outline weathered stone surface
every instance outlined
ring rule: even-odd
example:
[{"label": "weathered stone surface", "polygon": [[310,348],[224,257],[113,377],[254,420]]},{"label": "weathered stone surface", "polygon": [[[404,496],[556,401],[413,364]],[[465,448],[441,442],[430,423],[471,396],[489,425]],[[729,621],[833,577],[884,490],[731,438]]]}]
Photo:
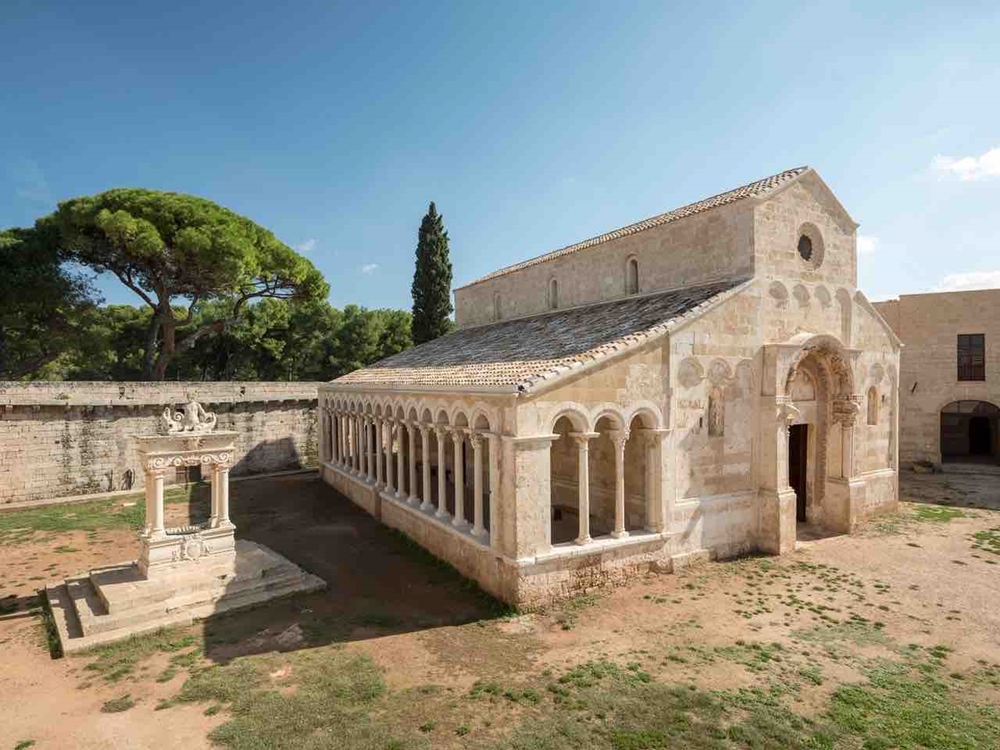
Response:
[{"label": "weathered stone surface", "polygon": [[[978,401],[1000,406],[1000,289],[974,291],[903,295],[899,299],[873,303],[905,344],[901,356],[899,391],[901,407],[901,439],[899,447],[900,460],[905,466],[921,460],[937,464],[942,462],[941,430],[941,410],[950,403],[957,401]],[[959,381],[957,369],[957,338],[959,334],[985,334],[985,381]],[[1000,463],[1000,422],[995,422],[992,437],[994,444],[993,460]]]},{"label": "weathered stone surface", "polygon": [[156,433],[165,403],[183,404],[193,397],[218,414],[217,429],[238,431],[233,476],[272,472],[316,464],[316,383],[184,383],[0,382],[0,504],[130,489],[143,489],[143,475],[132,436]]},{"label": "weathered stone surface", "polygon": [[[393,359],[320,387],[320,451],[324,477],[355,502],[408,535],[501,598],[526,607],[620,583],[653,570],[673,569],[707,555],[720,559],[757,550],[781,554],[794,550],[799,521],[848,533],[867,517],[893,510],[897,501],[899,339],[857,287],[856,224],[814,170],[802,169],[776,175],[759,188],[693,204],[698,210],[672,212],[501,272],[455,292],[459,332],[405,354],[394,369]],[[489,434],[490,451],[479,478],[486,483],[488,544],[446,523],[455,508],[453,484],[477,476],[467,451],[454,457],[410,444],[406,437],[370,438],[363,425],[399,422],[449,435]],[[433,482],[417,489],[416,502],[445,498],[438,514],[402,503],[359,459],[357,445],[385,463],[413,458]],[[612,313],[694,293],[715,282],[721,290],[657,321],[621,319]],[[572,367],[544,355],[578,346]],[[638,261],[639,294],[630,288],[630,260]],[[798,455],[790,456],[790,434],[804,435]],[[552,311],[551,281],[557,282],[560,310]],[[791,468],[801,466],[799,486],[791,487]],[[590,346],[598,332],[606,345]],[[878,405],[869,418],[867,402]]]}]

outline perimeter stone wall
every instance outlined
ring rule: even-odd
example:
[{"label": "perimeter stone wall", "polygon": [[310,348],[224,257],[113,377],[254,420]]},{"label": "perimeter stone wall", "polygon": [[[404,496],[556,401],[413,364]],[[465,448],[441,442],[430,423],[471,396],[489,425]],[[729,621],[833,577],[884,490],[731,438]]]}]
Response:
[{"label": "perimeter stone wall", "polygon": [[[165,405],[176,406],[192,398],[218,414],[218,428],[238,431],[237,457],[231,474],[235,476],[294,469],[317,464],[317,428],[316,423],[318,383],[252,382],[0,382],[0,504],[40,501],[61,497],[142,488],[143,474],[137,460],[133,436],[154,434]],[[173,480],[197,479],[197,475],[180,473]]]}]

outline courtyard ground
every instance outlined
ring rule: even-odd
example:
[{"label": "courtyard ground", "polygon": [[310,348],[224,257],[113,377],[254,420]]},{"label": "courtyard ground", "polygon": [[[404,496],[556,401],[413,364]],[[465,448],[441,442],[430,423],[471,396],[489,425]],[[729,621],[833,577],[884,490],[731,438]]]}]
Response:
[{"label": "courtyard ground", "polygon": [[[809,541],[784,559],[759,557],[695,567],[676,575],[653,575],[613,592],[587,596],[538,612],[514,614],[404,539],[382,526],[310,475],[234,483],[232,505],[239,536],[266,544],[328,581],[328,590],[193,626],[166,631],[55,660],[36,593],[46,582],[134,555],[142,507],[113,500],[0,514],[0,748],[395,748],[617,748],[996,748],[1000,737],[1000,476],[915,474],[903,472],[901,512],[872,523],[856,535]],[[178,523],[206,512],[206,488],[169,495],[168,520]]]}]

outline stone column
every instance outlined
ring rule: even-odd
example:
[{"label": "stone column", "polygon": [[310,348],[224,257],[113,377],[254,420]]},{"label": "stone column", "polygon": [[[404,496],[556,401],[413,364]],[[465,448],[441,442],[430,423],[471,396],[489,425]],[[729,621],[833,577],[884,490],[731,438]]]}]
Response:
[{"label": "stone column", "polygon": [[346,424],[345,414],[341,412],[337,415],[338,429],[338,464],[342,467],[346,467],[347,455]]},{"label": "stone column", "polygon": [[431,490],[430,441],[429,439],[431,427],[420,424],[419,429],[421,434],[422,476],[422,483],[423,487],[421,509],[426,510],[433,508],[433,503]]},{"label": "stone column", "polygon": [[408,487],[409,493],[408,498],[408,502],[414,505],[419,505],[419,498],[417,490],[416,469],[416,453],[415,442],[416,424],[412,422],[408,422],[406,426],[408,441],[408,450],[409,468]]},{"label": "stone column", "polygon": [[211,464],[211,471],[210,503],[211,509],[208,527],[214,528],[218,525],[219,511],[219,487],[218,464]]},{"label": "stone column", "polygon": [[359,476],[364,480],[367,476],[367,461],[368,457],[367,453],[366,438],[367,424],[366,419],[363,415],[358,418]]},{"label": "stone column", "polygon": [[368,469],[368,480],[373,483],[377,482],[376,468],[375,464],[376,460],[376,455],[373,446],[375,439],[375,424],[373,419],[370,417],[366,419],[366,444],[365,449],[367,453]]},{"label": "stone column", "polygon": [[362,447],[361,428],[362,418],[357,414],[354,419],[354,431],[355,439],[354,443],[355,455],[355,472],[360,478],[362,471],[362,460],[361,451]]},{"label": "stone column", "polygon": [[489,449],[489,489],[485,496],[489,498],[489,525],[487,532],[490,538],[490,547],[499,551],[501,547],[502,535],[499,531],[500,525],[497,520],[502,512],[497,506],[497,502],[502,496],[500,489],[500,455],[502,448],[501,436],[497,433],[487,433]]},{"label": "stone column", "polygon": [[[578,536],[574,542],[578,545],[584,545],[592,541],[590,533],[590,507],[589,484],[589,440],[598,437],[599,433],[569,433],[578,447],[578,501],[579,529]],[[616,507],[616,520],[617,518],[617,505]]]},{"label": "stone column", "polygon": [[217,465],[215,473],[215,478],[218,482],[218,505],[219,513],[217,523],[218,526],[226,526],[231,525],[229,514],[229,466],[225,465]]},{"label": "stone column", "polygon": [[390,495],[395,494],[393,470],[393,458],[394,422],[390,420],[386,420],[383,430],[386,436],[385,455],[386,479],[386,489]]},{"label": "stone column", "polygon": [[615,527],[611,535],[615,538],[624,538],[629,535],[625,527],[625,503],[624,480],[624,459],[625,445],[629,436],[629,430],[617,430],[609,432],[614,445],[615,451]]},{"label": "stone column", "polygon": [[446,505],[446,468],[445,441],[448,430],[439,426],[436,430],[437,437],[438,473],[438,509],[435,515],[439,518],[445,518],[449,516]]},{"label": "stone column", "polygon": [[400,421],[396,423],[396,429],[398,450],[396,455],[397,479],[396,497],[402,500],[405,496],[404,488],[405,476],[405,467],[403,447],[404,447],[404,440],[405,426],[404,422]]},{"label": "stone column", "polygon": [[[165,536],[163,502],[164,470],[158,469],[156,470],[147,470],[145,478],[146,521],[147,535],[152,538]],[[216,491],[215,485],[212,492]]]},{"label": "stone column", "polygon": [[645,482],[646,492],[646,530],[658,533],[665,531],[667,514],[673,511],[664,507],[665,492],[663,477],[663,464],[664,458],[663,445],[664,439],[670,434],[668,429],[658,429],[642,428],[639,432],[645,444],[646,478]]},{"label": "stone column", "polygon": [[483,507],[482,452],[483,437],[475,432],[470,435],[470,440],[473,450],[473,460],[474,514],[472,534],[477,537],[481,537],[485,535]]},{"label": "stone column", "polygon": [[841,473],[843,478],[848,479],[854,477],[854,440],[856,417],[852,414],[845,414],[841,419],[841,428],[842,448],[841,452],[842,462]]},{"label": "stone column", "polygon": [[376,466],[375,485],[376,489],[380,489],[383,485],[383,453],[382,449],[383,435],[383,423],[381,419],[376,418],[374,421],[375,435],[375,452]]},{"label": "stone column", "polygon": [[464,440],[464,430],[457,428],[452,431],[452,437],[454,445],[454,499],[455,511],[452,526],[466,526],[464,511],[464,461],[462,456]]}]

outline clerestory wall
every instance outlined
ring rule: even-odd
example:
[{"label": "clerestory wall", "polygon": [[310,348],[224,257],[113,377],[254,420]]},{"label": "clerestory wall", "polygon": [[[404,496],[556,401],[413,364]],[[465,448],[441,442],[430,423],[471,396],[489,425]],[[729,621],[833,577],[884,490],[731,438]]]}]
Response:
[{"label": "clerestory wall", "polygon": [[[193,398],[218,415],[218,428],[238,431],[236,460],[231,473],[236,476],[293,469],[317,464],[317,428],[316,423],[318,382],[0,382],[0,504],[40,501],[61,497],[142,488],[144,476],[137,460],[134,436],[155,434],[165,405],[177,406]],[[181,472],[171,480],[184,481],[186,476]]]}]

